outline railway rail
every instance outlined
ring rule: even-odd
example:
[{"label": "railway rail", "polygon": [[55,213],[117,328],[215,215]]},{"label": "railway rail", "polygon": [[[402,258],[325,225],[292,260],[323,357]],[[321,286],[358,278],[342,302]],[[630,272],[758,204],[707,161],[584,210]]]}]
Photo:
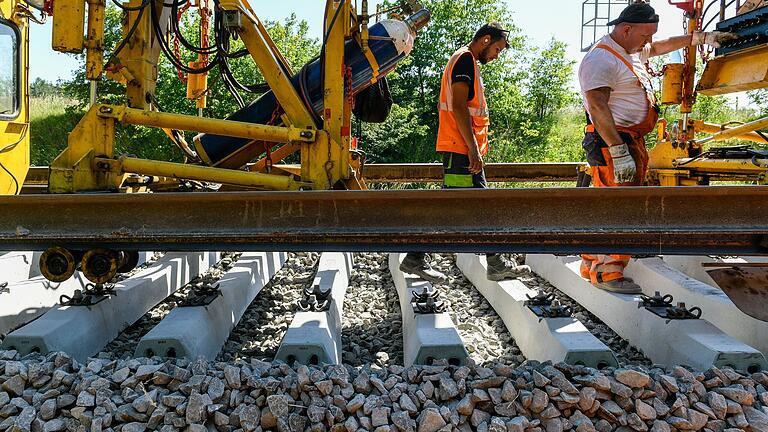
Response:
[{"label": "railway rail", "polygon": [[[30,195],[0,197],[0,250],[42,250],[53,246],[87,249],[96,246],[119,249],[150,250],[202,250],[210,248],[237,251],[410,251],[568,253],[599,252],[649,254],[722,255],[768,255],[768,186],[728,187],[578,188],[415,191],[343,191],[126,194]],[[131,216],[140,210],[140,217]]]}]

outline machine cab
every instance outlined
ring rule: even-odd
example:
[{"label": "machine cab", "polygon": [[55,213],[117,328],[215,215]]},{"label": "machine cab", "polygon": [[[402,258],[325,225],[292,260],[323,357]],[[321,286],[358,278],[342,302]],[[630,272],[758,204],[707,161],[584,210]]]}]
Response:
[{"label": "machine cab", "polygon": [[29,167],[29,126],[28,101],[25,82],[26,70],[26,19],[22,18],[17,22],[7,19],[12,16],[11,2],[2,2],[0,8],[0,194],[19,194]]}]

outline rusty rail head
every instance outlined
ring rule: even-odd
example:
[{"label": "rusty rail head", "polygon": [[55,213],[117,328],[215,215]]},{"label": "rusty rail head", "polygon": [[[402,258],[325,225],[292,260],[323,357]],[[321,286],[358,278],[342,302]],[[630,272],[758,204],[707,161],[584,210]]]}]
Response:
[{"label": "rusty rail head", "polygon": [[153,250],[288,250],[347,251],[524,252],[559,253],[599,252],[657,254],[724,254],[767,255],[768,213],[768,187],[594,188],[403,191],[352,191],[40,195],[0,197],[0,250],[41,250],[53,245],[75,248],[102,247]]},{"label": "rusty rail head", "polygon": [[[492,163],[485,166],[486,179],[490,182],[576,182],[578,171],[584,163]],[[363,173],[366,181],[374,183],[439,182],[443,182],[443,171],[442,164],[368,164],[364,166]]]}]

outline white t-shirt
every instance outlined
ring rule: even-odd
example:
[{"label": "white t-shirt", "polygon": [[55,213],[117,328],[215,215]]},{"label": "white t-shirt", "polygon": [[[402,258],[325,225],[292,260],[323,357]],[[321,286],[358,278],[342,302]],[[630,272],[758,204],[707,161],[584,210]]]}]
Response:
[{"label": "white t-shirt", "polygon": [[[650,77],[645,68],[645,64],[650,56],[651,44],[646,45],[641,53],[630,55],[607,34],[586,54],[579,68],[579,78],[582,96],[586,110],[590,112],[585,95],[587,91],[602,87],[608,87],[612,89],[608,103],[616,125],[626,127],[634,126],[644,121],[648,112],[647,99],[655,100]],[[624,63],[608,50],[596,47],[600,44],[606,44],[623,56],[632,64],[636,74],[640,77],[644,86],[639,86],[636,75]]]}]

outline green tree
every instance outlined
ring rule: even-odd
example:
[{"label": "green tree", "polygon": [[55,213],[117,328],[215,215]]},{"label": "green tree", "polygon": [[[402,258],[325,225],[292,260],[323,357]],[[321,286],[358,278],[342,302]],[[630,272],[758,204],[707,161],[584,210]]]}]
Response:
[{"label": "green tree", "polygon": [[61,90],[58,84],[52,83],[41,78],[37,77],[29,86],[29,93],[31,97],[39,98],[44,97],[49,97],[61,95]]},{"label": "green tree", "polygon": [[543,50],[537,50],[531,63],[526,95],[530,102],[532,114],[542,119],[547,119],[562,108],[572,104],[576,101],[576,95],[569,87],[571,78],[573,74],[573,68],[576,62],[566,58],[566,44],[552,38]]},{"label": "green tree", "polygon": [[748,93],[748,97],[751,103],[755,105],[760,111],[762,115],[768,115],[768,89],[761,89],[749,92]]},{"label": "green tree", "polygon": [[[525,39],[513,22],[506,4],[499,0],[427,0],[422,3],[431,13],[432,17],[429,26],[419,32],[411,55],[400,64],[394,75],[389,78],[394,101],[404,109],[392,111],[394,116],[408,116],[404,118],[387,120],[395,124],[416,124],[424,126],[385,137],[396,155],[402,155],[401,162],[421,162],[436,161],[435,144],[438,122],[438,106],[442,72],[452,53],[461,46],[469,43],[477,29],[489,21],[500,21],[510,32],[510,49],[505,51],[497,60],[481,67],[490,112],[493,131],[518,125],[516,109],[512,109],[513,104],[523,100],[520,84],[526,79],[524,64],[526,49]],[[379,126],[364,125],[363,129],[372,128],[379,130]],[[363,137],[368,138],[364,131]]]}]

